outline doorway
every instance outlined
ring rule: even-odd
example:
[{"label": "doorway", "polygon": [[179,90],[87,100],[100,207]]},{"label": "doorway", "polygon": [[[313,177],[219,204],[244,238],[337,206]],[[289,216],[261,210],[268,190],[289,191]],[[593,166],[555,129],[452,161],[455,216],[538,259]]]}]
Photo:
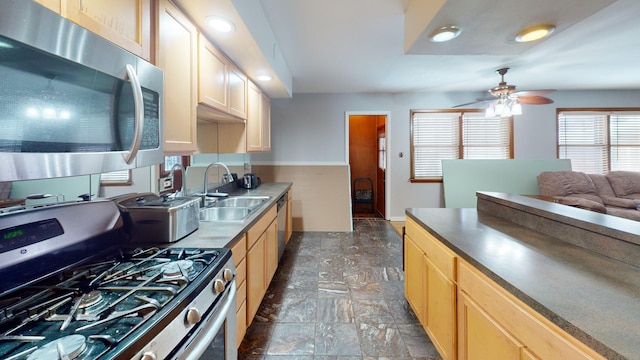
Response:
[{"label": "doorway", "polygon": [[346,141],[348,158],[347,160],[350,166],[351,195],[352,199],[352,215],[356,218],[386,218],[386,208],[387,146],[387,123],[388,113],[347,113],[347,137]]}]

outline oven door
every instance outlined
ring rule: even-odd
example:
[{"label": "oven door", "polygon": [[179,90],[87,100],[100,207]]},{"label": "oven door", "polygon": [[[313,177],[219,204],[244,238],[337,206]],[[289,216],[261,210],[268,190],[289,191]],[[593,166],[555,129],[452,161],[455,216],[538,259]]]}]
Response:
[{"label": "oven door", "polygon": [[208,314],[206,318],[202,320],[202,325],[197,333],[193,334],[193,339],[189,339],[186,346],[182,349],[176,359],[185,360],[237,360],[236,321],[236,285],[235,279],[229,283],[223,299],[214,310]]}]

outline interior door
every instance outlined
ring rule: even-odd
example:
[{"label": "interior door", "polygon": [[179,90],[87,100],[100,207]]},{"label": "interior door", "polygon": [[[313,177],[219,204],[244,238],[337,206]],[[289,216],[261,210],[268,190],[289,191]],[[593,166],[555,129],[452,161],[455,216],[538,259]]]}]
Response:
[{"label": "interior door", "polygon": [[377,159],[376,184],[376,189],[375,208],[382,218],[386,218],[385,213],[385,189],[386,167],[386,124],[384,123],[377,127]]}]

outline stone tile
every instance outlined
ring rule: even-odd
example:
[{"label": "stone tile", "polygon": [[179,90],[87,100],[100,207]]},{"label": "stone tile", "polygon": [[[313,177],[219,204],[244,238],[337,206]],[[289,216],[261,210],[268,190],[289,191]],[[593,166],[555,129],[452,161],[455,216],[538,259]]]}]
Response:
[{"label": "stone tile", "polygon": [[379,283],[375,282],[353,283],[349,282],[349,286],[351,295],[353,299],[380,299],[384,298],[384,293],[382,288]]},{"label": "stone tile", "polygon": [[318,298],[325,298],[334,297],[343,298],[349,295],[349,288],[346,283],[347,282],[341,281],[322,281],[322,280],[318,282]]},{"label": "stone tile", "polygon": [[277,318],[277,322],[315,322],[317,315],[317,299],[307,298],[286,298],[281,305],[279,314]]},{"label": "stone tile", "polygon": [[253,323],[247,330],[246,334],[239,348],[238,352],[247,355],[256,355],[265,354],[266,352],[273,328],[273,324],[263,324]]},{"label": "stone tile", "polygon": [[317,322],[328,323],[334,323],[338,322],[343,323],[351,323],[355,322],[355,315],[353,310],[351,297],[346,297],[344,298],[318,298],[318,303]]},{"label": "stone tile", "polygon": [[392,324],[371,324],[361,323],[357,326],[361,349],[364,356],[403,357],[411,356],[401,337],[399,330]]},{"label": "stone tile", "polygon": [[393,323],[394,319],[388,306],[384,300],[372,299],[353,299],[353,307],[357,322],[372,323]]},{"label": "stone tile", "polygon": [[393,299],[391,300],[387,299],[387,303],[395,320],[395,324],[412,324],[419,323],[419,321],[406,299]]},{"label": "stone tile", "polygon": [[316,328],[315,354],[320,355],[361,355],[359,340],[355,324],[351,323],[317,323]]},{"label": "stone tile", "polygon": [[421,357],[437,359],[439,355],[434,345],[429,341],[424,341],[427,335],[423,328],[420,324],[401,324],[397,326],[405,345],[409,351],[410,355],[413,357]]},{"label": "stone tile", "polygon": [[267,352],[268,355],[313,355],[315,343],[315,323],[277,323],[272,333]]}]

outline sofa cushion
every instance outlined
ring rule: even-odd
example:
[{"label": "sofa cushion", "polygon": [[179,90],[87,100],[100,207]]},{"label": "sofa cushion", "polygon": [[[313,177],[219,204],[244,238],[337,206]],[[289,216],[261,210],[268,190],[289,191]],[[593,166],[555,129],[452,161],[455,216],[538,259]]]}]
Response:
[{"label": "sofa cushion", "polygon": [[604,196],[613,197],[617,197],[609,181],[605,175],[601,174],[588,174],[595,186],[596,186],[597,194],[602,197]]},{"label": "sofa cushion", "polygon": [[586,199],[578,197],[569,196],[567,197],[555,197],[556,201],[560,204],[567,205],[597,212],[602,213],[607,213],[607,209],[604,205],[599,202]]},{"label": "sofa cushion", "polygon": [[597,191],[596,187],[589,176],[583,172],[567,171],[556,171],[554,172],[542,172],[537,178],[539,190],[541,195],[550,196],[566,196],[574,194],[592,194],[596,195]]},{"label": "sofa cushion", "polygon": [[640,172],[622,171],[612,171],[607,174],[606,177],[610,183],[617,197],[622,197],[631,198],[632,195],[640,194]]},{"label": "sofa cushion", "polygon": [[630,199],[614,197],[604,196],[603,195],[602,200],[604,202],[605,206],[611,206],[628,209],[637,209],[638,203],[640,201]]}]

